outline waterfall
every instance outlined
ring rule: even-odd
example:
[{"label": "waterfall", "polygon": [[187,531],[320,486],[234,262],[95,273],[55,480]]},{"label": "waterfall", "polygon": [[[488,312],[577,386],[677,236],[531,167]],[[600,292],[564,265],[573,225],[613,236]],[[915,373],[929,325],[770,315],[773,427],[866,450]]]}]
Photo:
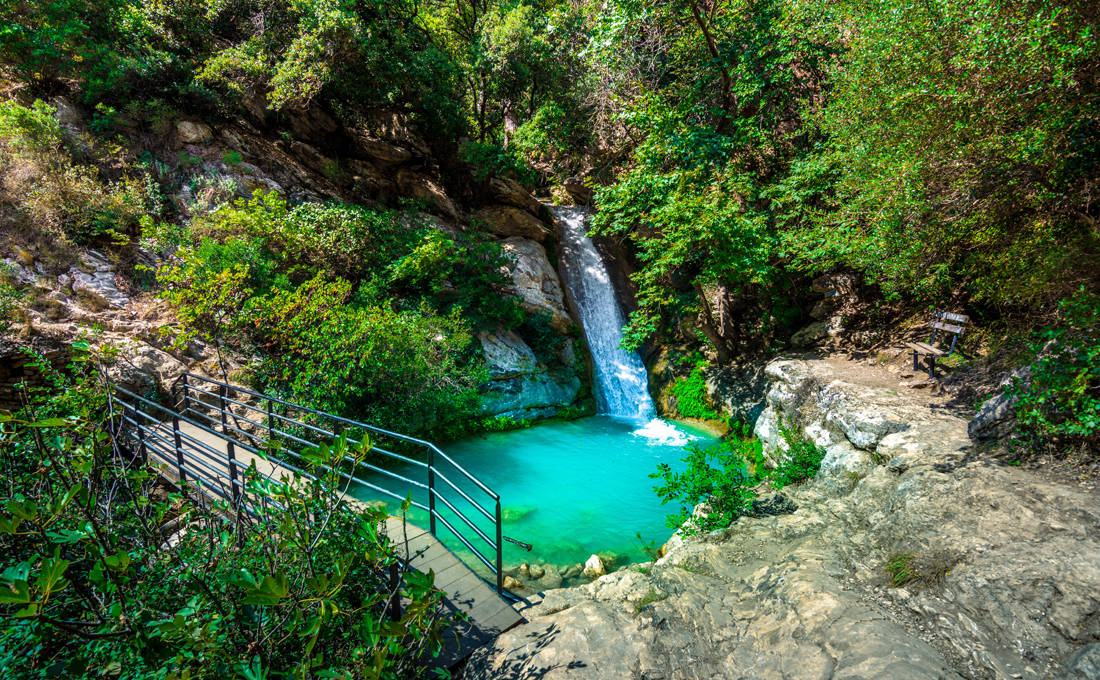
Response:
[{"label": "waterfall", "polygon": [[639,420],[649,420],[655,416],[656,410],[647,386],[648,380],[646,369],[638,354],[621,348],[625,320],[606,267],[592,240],[587,236],[589,212],[585,209],[576,207],[551,207],[553,214],[563,225],[561,239],[563,280],[577,306],[583,331],[594,363],[595,387],[598,411],[602,414]]}]

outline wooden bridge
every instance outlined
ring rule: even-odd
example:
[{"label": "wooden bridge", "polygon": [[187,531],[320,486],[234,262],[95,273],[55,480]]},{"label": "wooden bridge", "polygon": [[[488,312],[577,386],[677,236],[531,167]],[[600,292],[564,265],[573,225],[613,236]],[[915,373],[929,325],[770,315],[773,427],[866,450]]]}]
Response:
[{"label": "wooden bridge", "polygon": [[[313,477],[301,463],[297,452],[344,437],[353,445],[369,437],[371,462],[359,463],[371,477],[337,472],[350,484],[361,488],[372,498],[412,499],[412,505],[428,512],[428,530],[391,515],[384,526],[397,555],[408,556],[406,568],[435,573],[435,586],[445,594],[445,607],[466,617],[445,635],[445,651],[432,663],[448,669],[466,658],[471,652],[524,620],[512,605],[513,597],[503,589],[501,504],[499,496],[433,444],[187,372],[178,383],[174,409],[116,386],[112,391],[111,410],[123,442],[161,470],[168,482],[198,491],[203,500],[217,500],[248,510],[245,473],[252,465],[262,477],[274,481]],[[468,549],[491,579],[487,582],[443,544],[436,533],[440,525]],[[413,479],[376,464],[385,461],[422,472],[424,481]],[[470,517],[471,513],[492,528],[489,532]],[[441,515],[440,506],[451,512]]]}]

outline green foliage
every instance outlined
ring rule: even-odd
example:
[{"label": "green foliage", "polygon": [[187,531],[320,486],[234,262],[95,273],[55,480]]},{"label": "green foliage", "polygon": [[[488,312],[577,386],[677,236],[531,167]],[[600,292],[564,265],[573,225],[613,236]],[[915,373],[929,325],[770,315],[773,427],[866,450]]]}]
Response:
[{"label": "green foliage", "polygon": [[[676,472],[667,464],[662,463],[650,477],[662,481],[654,490],[665,504],[672,502],[680,504],[679,512],[668,517],[667,525],[675,529],[690,520],[687,533],[707,532],[725,528],[750,509],[754,495],[752,488],[756,483],[755,475],[747,461],[759,451],[759,441],[725,440],[706,448],[692,444],[687,447],[687,455],[682,459],[686,466],[684,472]],[[708,503],[704,512],[693,514],[693,508],[700,502]]]},{"label": "green foliage", "polygon": [[475,356],[470,324],[511,327],[525,317],[514,298],[499,294],[507,279],[500,245],[466,236],[450,236],[423,226],[406,214],[339,204],[302,204],[291,208],[278,195],[257,193],[252,199],[223,206],[195,220],[193,238],[158,273],[162,297],[175,307],[184,332],[175,339],[184,344],[192,337],[262,358],[251,372],[257,385],[300,403],[396,429],[454,435],[476,425],[477,387],[488,378]]},{"label": "green foliage", "polygon": [[705,448],[692,444],[687,447],[687,454],[681,461],[687,465],[682,472],[677,472],[668,464],[659,464],[657,471],[649,476],[662,482],[653,489],[662,498],[662,504],[679,503],[679,511],[666,517],[669,528],[682,529],[687,535],[724,529],[741,516],[750,513],[755,495],[754,487],[766,481],[778,489],[810,479],[817,473],[825,451],[788,428],[780,429],[789,449],[782,453],[775,468],[767,470],[761,442],[749,436],[749,428],[733,428],[733,436]]},{"label": "green foliage", "polygon": [[815,444],[792,429],[781,424],[780,429],[781,436],[788,447],[782,454],[780,463],[769,475],[771,484],[776,488],[780,489],[789,484],[793,484],[812,479],[819,469],[825,454],[825,449]]},{"label": "green foliage", "polygon": [[1100,297],[1088,293],[1082,288],[1077,294],[1060,302],[1057,323],[1041,332],[1031,349],[1039,358],[1031,365],[1031,381],[1017,380],[1007,388],[1008,393],[1017,397],[1016,416],[1025,436],[1050,443],[1081,444],[1095,449],[1100,443]]},{"label": "green foliage", "polygon": [[10,280],[11,267],[5,263],[0,263],[0,336],[6,333],[10,328],[12,322],[15,318],[15,314],[24,297],[23,291]]},{"label": "green foliage", "polygon": [[[109,241],[125,241],[138,231],[139,218],[145,211],[144,191],[140,182],[129,178],[106,181],[94,165],[74,163],[66,147],[61,128],[55,118],[55,109],[37,99],[30,108],[8,101],[0,102],[0,173],[3,183],[0,199],[13,207],[22,220],[34,226],[34,230],[48,246],[56,247],[56,240],[84,245]],[[91,155],[98,153],[96,147],[90,147]]]},{"label": "green foliage", "polygon": [[534,184],[537,178],[535,172],[511,149],[507,149],[492,143],[467,142],[459,148],[459,158],[464,162],[470,165],[474,176],[479,181],[484,181],[493,176],[501,177],[515,180],[522,184]]},{"label": "green foliage", "polygon": [[683,417],[708,420],[718,420],[721,416],[709,407],[706,396],[706,380],[703,367],[697,366],[692,371],[688,377],[678,380],[672,387],[672,393],[676,398],[677,409]]},{"label": "green foliage", "polygon": [[[406,678],[425,674],[420,661],[440,648],[443,628],[450,623],[430,576],[413,574],[397,591],[390,586],[389,567],[399,560],[392,543],[376,528],[386,517],[382,511],[347,505],[340,493],[340,477],[328,466],[337,459],[359,464],[370,446],[349,447],[344,440],[302,453],[305,466],[317,479],[298,477],[288,483],[269,483],[250,468],[245,482],[258,514],[233,523],[227,506],[215,512],[194,501],[185,484],[183,494],[160,482],[157,473],[115,447],[103,418],[106,399],[96,370],[87,362],[86,345],[75,348],[75,362],[59,373],[41,358],[35,363],[51,383],[45,390],[28,389],[28,406],[17,414],[0,413],[0,471],[0,556],[0,664],[12,678],[95,678],[109,676],[132,678],[327,677]],[[399,619],[389,616],[389,602],[398,596],[406,602]]]},{"label": "green foliage", "polygon": [[916,578],[915,570],[911,563],[915,556],[911,553],[899,553],[890,557],[885,565],[885,569],[890,578],[891,584],[896,587],[901,587],[909,583]]}]

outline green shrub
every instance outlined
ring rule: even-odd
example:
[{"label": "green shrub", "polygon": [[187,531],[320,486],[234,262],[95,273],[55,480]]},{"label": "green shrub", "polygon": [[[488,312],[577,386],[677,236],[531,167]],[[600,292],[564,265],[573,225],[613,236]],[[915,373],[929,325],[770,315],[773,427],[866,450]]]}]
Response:
[{"label": "green shrub", "polygon": [[706,420],[714,420],[722,417],[708,406],[706,395],[706,380],[703,367],[698,366],[692,370],[688,377],[679,380],[672,386],[672,394],[676,397],[677,408],[680,414],[685,417]]},{"label": "green shrub", "polygon": [[1082,288],[1076,295],[1060,301],[1057,323],[1041,332],[1032,348],[1039,358],[1031,365],[1031,382],[1017,380],[1007,388],[1007,392],[1018,397],[1016,408],[1017,419],[1025,437],[1047,443],[1079,444],[1096,449],[1100,443],[1100,296],[1089,294]]},{"label": "green shrub", "polygon": [[[267,678],[340,677],[409,678],[426,674],[421,661],[441,647],[443,627],[450,623],[430,577],[413,571],[397,593],[389,584],[389,567],[398,561],[394,545],[376,529],[385,512],[346,504],[340,494],[340,477],[327,466],[334,460],[362,461],[368,447],[349,448],[344,441],[304,452],[303,461],[317,479],[297,478],[293,484],[263,483],[253,467],[245,479],[258,513],[235,524],[224,502],[214,511],[160,482],[157,473],[114,447],[104,417],[105,395],[83,349],[77,346],[74,363],[61,373],[40,358],[36,365],[48,378],[50,388],[29,390],[30,404],[17,414],[0,413],[0,472],[4,480],[0,492],[0,666],[13,678]],[[394,596],[406,601],[401,618],[390,617],[388,604]]]},{"label": "green shrub", "polygon": [[[144,185],[128,176],[114,181],[106,181],[94,165],[74,163],[66,147],[60,126],[54,118],[55,108],[36,100],[30,108],[11,102],[0,102],[0,181],[0,200],[12,206],[33,233],[42,240],[42,248],[57,248],[57,241],[85,245],[113,241],[124,241],[139,232],[139,219],[146,211]],[[91,145],[90,153],[95,156],[99,150]]]},{"label": "green shrub", "polygon": [[780,463],[769,475],[771,483],[775,488],[780,489],[787,485],[801,482],[813,478],[819,469],[825,454],[825,449],[815,444],[788,427],[781,424],[780,429],[781,435],[788,447],[786,451],[780,454]]},{"label": "green shrub", "polygon": [[[669,464],[659,464],[657,471],[649,476],[662,482],[653,489],[661,498],[662,504],[679,503],[679,512],[667,516],[667,526],[678,529],[687,522],[684,532],[688,535],[726,528],[739,517],[750,511],[755,497],[754,487],[765,481],[777,488],[811,479],[817,471],[825,451],[787,428],[781,430],[789,448],[774,469],[766,469],[761,441],[749,436],[748,426],[734,427],[732,436],[706,448],[692,444],[687,447],[687,454],[681,461],[687,465],[683,472],[675,472]],[[707,503],[705,513],[692,514],[699,503]]]},{"label": "green shrub", "polygon": [[484,181],[493,176],[501,177],[515,180],[522,184],[534,184],[537,178],[536,174],[513,149],[506,149],[498,144],[475,142],[467,142],[459,150],[460,159],[471,166],[475,178],[480,181]]},{"label": "green shrub", "polygon": [[[682,460],[686,465],[684,472],[676,472],[667,464],[662,463],[650,477],[663,482],[653,490],[662,498],[662,504],[679,503],[679,512],[668,516],[667,525],[676,529],[689,520],[688,534],[717,530],[727,527],[750,508],[754,495],[751,488],[758,482],[749,466],[746,454],[753,455],[759,451],[759,442],[734,439],[722,441],[706,448],[693,444],[687,447],[687,454]],[[709,506],[709,513],[692,515],[695,505],[705,501]]]}]

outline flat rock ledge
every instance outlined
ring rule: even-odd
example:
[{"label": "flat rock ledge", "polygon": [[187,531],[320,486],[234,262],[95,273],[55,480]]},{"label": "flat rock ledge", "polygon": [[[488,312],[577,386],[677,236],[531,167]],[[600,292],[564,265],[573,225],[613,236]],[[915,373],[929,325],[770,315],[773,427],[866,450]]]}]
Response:
[{"label": "flat rock ledge", "polygon": [[[1008,678],[1079,680],[1100,675],[1100,492],[1049,481],[1038,474],[986,461],[971,448],[965,419],[932,409],[930,398],[897,391],[829,361],[775,361],[766,369],[771,387],[757,429],[774,457],[783,455],[778,425],[797,428],[829,449],[825,464],[815,481],[784,490],[798,508],[791,514],[742,519],[726,530],[696,537],[673,536],[659,561],[618,570],[581,587],[553,590],[524,612],[529,622],[507,632],[471,658],[463,677],[484,680],[505,678],[578,679],[780,678],[805,680]],[[901,587],[892,586],[884,565],[903,554],[922,576]]]}]

